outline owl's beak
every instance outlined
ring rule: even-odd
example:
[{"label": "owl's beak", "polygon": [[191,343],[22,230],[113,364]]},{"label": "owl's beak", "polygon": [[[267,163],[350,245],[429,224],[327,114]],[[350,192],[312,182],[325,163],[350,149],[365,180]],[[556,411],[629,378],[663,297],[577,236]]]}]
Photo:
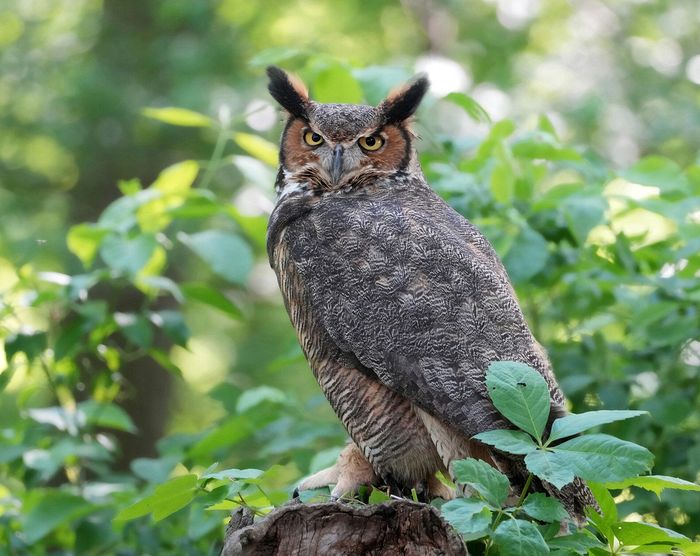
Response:
[{"label": "owl's beak", "polygon": [[331,177],[334,184],[339,184],[343,169],[343,157],[344,149],[342,145],[336,145],[333,150],[333,154],[331,168]]}]

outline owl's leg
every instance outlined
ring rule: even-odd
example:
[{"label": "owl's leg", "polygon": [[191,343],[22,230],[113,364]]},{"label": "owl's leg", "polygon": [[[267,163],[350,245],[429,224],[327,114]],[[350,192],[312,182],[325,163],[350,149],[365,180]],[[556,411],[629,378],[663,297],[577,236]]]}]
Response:
[{"label": "owl's leg", "polygon": [[346,494],[355,494],[361,486],[368,486],[377,484],[378,479],[373,469],[356,444],[350,443],[343,449],[334,465],[318,472],[302,481],[297,487],[298,491],[306,490],[334,485],[330,495],[336,499]]}]

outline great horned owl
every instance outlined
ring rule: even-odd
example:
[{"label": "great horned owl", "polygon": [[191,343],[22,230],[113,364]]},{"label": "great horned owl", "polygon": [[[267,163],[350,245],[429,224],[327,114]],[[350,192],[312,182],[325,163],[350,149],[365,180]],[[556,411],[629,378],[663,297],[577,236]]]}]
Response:
[{"label": "great horned owl", "polygon": [[[274,66],[269,68],[269,91],[288,114],[281,140],[280,166],[276,182],[278,201],[269,221],[267,247],[293,326],[316,379],[352,439],[334,467],[316,474],[299,486],[305,489],[333,483],[336,497],[365,483],[388,485],[401,493],[427,486],[428,495],[450,496],[435,477],[436,471],[450,472],[452,462],[469,456],[482,459],[508,475],[516,495],[528,476],[522,461],[471,439],[482,431],[510,427],[491,403],[484,380],[489,363],[505,359],[523,362],[539,370],[549,385],[553,417],[565,414],[565,399],[554,378],[548,358],[527,325],[503,265],[485,237],[430,189],[417,160],[410,120],[428,88],[428,79],[419,76],[376,106],[318,103],[310,100],[304,84]],[[562,500],[573,518],[580,522],[585,505],[592,503],[591,493],[579,480],[560,491],[545,483],[535,485]]]}]

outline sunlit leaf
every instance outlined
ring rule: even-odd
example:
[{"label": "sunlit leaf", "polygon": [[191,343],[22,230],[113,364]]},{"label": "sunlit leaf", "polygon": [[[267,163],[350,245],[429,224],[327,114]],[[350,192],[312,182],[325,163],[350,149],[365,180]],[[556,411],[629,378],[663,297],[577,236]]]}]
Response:
[{"label": "sunlit leaf", "polygon": [[522,431],[508,430],[492,430],[475,435],[473,438],[482,442],[488,444],[508,453],[525,455],[535,450],[537,446],[530,435]]},{"label": "sunlit leaf", "polygon": [[272,143],[259,136],[241,132],[237,132],[232,135],[233,139],[242,149],[255,158],[271,166],[278,166],[278,147]]},{"label": "sunlit leaf", "polygon": [[459,106],[474,120],[481,123],[491,123],[491,119],[487,111],[477,102],[471,97],[463,93],[453,92],[445,96],[444,99]]},{"label": "sunlit leaf", "polygon": [[487,533],[491,522],[492,513],[486,503],[480,500],[460,498],[449,501],[442,505],[440,509],[442,515],[460,534],[466,540],[473,540],[484,537]]},{"label": "sunlit leaf", "polygon": [[665,489],[683,490],[700,492],[700,485],[695,483],[674,477],[659,475],[645,475],[643,476],[629,478],[622,481],[606,483],[606,487],[612,489],[620,489],[632,486],[640,487],[660,495]]},{"label": "sunlit leaf", "polygon": [[594,427],[604,424],[648,414],[646,411],[623,410],[600,410],[598,411],[592,411],[579,414],[573,414],[562,417],[553,422],[551,431],[548,441],[550,442],[575,435]]},{"label": "sunlit leaf", "polygon": [[69,250],[79,258],[85,267],[89,267],[92,263],[97,253],[103,238],[110,232],[102,228],[92,224],[78,224],[69,229],[66,239]]},{"label": "sunlit leaf", "polygon": [[166,107],[162,108],[144,108],[141,114],[149,118],[173,125],[189,127],[210,127],[213,123],[212,119],[197,112],[187,109],[175,107]]}]

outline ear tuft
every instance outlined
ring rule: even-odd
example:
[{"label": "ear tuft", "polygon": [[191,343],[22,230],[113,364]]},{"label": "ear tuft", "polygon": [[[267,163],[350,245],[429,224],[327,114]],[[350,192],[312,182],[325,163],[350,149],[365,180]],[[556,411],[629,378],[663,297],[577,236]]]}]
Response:
[{"label": "ear tuft", "polygon": [[382,113],[383,120],[385,125],[403,121],[413,115],[427,91],[429,87],[429,81],[425,75],[420,75],[412,81],[393,91],[389,95],[380,105],[379,109]]},{"label": "ear tuft", "polygon": [[308,95],[308,91],[301,80],[288,74],[281,69],[275,66],[268,66],[266,71],[270,80],[268,85],[268,89],[272,97],[286,110],[295,117],[306,118],[307,106],[309,100]]}]

